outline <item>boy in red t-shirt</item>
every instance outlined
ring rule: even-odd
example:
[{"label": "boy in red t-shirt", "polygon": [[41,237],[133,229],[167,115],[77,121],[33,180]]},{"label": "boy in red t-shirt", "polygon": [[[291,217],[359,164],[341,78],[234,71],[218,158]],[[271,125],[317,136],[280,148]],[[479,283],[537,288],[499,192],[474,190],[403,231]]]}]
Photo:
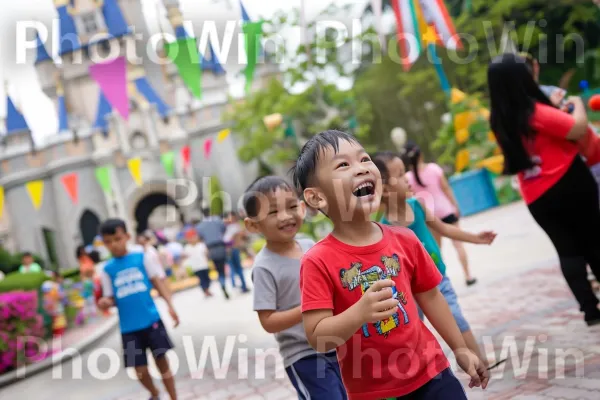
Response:
[{"label": "boy in red t-shirt", "polygon": [[458,363],[471,377],[470,387],[486,387],[489,377],[484,365],[466,346],[446,301],[437,288],[443,278],[413,232],[405,228],[382,226],[371,221],[371,215],[379,208],[382,190],[380,173],[364,149],[353,136],[339,131],[325,131],[315,136],[305,144],[292,171],[294,182],[303,192],[306,204],[327,214],[334,224],[333,232],[309,250],[303,258],[300,281],[304,327],[310,344],[319,352],[326,352],[336,348],[343,378],[350,400],[374,400],[395,398],[426,399],[467,399],[462,386],[450,370],[449,363],[436,339],[418,317],[417,303],[434,327],[455,353]]}]

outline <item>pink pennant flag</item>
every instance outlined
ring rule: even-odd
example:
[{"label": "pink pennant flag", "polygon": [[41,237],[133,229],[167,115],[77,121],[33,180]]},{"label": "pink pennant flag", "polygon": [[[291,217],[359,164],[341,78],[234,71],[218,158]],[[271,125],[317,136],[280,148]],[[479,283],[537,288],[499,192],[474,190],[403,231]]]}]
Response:
[{"label": "pink pennant flag", "polygon": [[204,141],[204,155],[207,160],[210,156],[212,147],[212,140],[213,139],[209,138]]},{"label": "pink pennant flag", "polygon": [[124,119],[128,121],[129,113],[129,104],[127,78],[127,70],[125,57],[119,57],[115,59],[107,62],[92,65],[89,67],[90,75],[98,84],[105,97],[113,108],[117,110]]}]

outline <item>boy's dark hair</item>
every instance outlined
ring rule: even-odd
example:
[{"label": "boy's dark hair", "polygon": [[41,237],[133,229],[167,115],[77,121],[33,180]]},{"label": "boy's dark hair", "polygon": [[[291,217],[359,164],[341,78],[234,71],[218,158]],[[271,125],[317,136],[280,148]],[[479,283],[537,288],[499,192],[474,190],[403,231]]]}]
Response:
[{"label": "boy's dark hair", "polygon": [[99,234],[103,236],[104,235],[114,235],[118,229],[122,229],[126,233],[127,231],[126,222],[120,219],[114,218],[112,219],[108,219],[101,224],[99,228]]},{"label": "boy's dark hair", "polygon": [[389,171],[387,167],[386,163],[391,161],[395,158],[399,158],[402,159],[402,157],[399,153],[392,151],[382,151],[374,153],[370,156],[373,162],[379,170],[382,178],[383,183],[387,183],[389,179]]},{"label": "boy's dark hair", "polygon": [[324,150],[328,148],[332,148],[336,154],[339,150],[339,142],[342,140],[353,143],[359,143],[357,139],[350,134],[336,130],[328,130],[319,133],[307,141],[302,148],[296,162],[290,171],[292,176],[293,182],[297,189],[302,191],[308,187],[310,182],[314,175],[318,160]]},{"label": "boy's dark hair", "polygon": [[28,251],[26,251],[22,253],[22,258],[27,257],[33,257],[32,253]]},{"label": "boy's dark hair", "polygon": [[282,177],[270,175],[258,178],[246,189],[243,199],[243,207],[246,214],[249,218],[254,218],[259,214],[260,202],[260,196],[276,191],[277,189],[281,189],[296,193],[293,187],[284,179]]}]

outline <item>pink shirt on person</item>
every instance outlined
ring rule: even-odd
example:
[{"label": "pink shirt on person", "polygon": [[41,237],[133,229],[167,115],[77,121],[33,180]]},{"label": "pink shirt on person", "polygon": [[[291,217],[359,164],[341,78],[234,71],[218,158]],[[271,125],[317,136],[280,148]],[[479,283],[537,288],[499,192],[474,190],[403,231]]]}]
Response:
[{"label": "pink shirt on person", "polygon": [[406,176],[416,197],[424,200],[427,207],[433,212],[435,216],[441,219],[458,212],[455,207],[443,191],[441,184],[444,172],[440,166],[434,163],[429,163],[419,170],[419,177],[424,186],[418,184],[412,171],[407,172]]}]

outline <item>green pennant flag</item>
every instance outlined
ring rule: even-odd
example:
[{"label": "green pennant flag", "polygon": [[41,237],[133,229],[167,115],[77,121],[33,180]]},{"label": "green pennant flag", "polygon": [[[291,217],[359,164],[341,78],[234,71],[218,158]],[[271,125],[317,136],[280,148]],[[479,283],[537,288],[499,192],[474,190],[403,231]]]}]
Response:
[{"label": "green pennant flag", "polygon": [[175,153],[172,151],[161,154],[161,162],[166,172],[169,177],[174,177],[175,167]]},{"label": "green pennant flag", "polygon": [[96,178],[103,191],[108,194],[110,194],[112,190],[111,185],[110,170],[110,166],[104,166],[102,167],[96,167],[95,172]]},{"label": "green pennant flag", "polygon": [[243,25],[243,29],[245,41],[245,47],[247,58],[247,65],[244,72],[246,79],[246,83],[245,88],[246,94],[249,93],[253,80],[260,50],[260,41],[263,32],[262,29],[263,21],[257,22],[245,22]]},{"label": "green pennant flag", "polygon": [[201,61],[197,47],[195,38],[180,38],[173,42],[165,44],[165,50],[168,56],[176,66],[183,81],[194,96],[199,99],[202,97],[202,87],[201,83],[202,77]]},{"label": "green pennant flag", "polygon": [[293,125],[293,121],[290,117],[286,117],[285,120],[286,126],[284,132],[284,136],[287,138],[295,138],[296,136],[295,130]]}]

